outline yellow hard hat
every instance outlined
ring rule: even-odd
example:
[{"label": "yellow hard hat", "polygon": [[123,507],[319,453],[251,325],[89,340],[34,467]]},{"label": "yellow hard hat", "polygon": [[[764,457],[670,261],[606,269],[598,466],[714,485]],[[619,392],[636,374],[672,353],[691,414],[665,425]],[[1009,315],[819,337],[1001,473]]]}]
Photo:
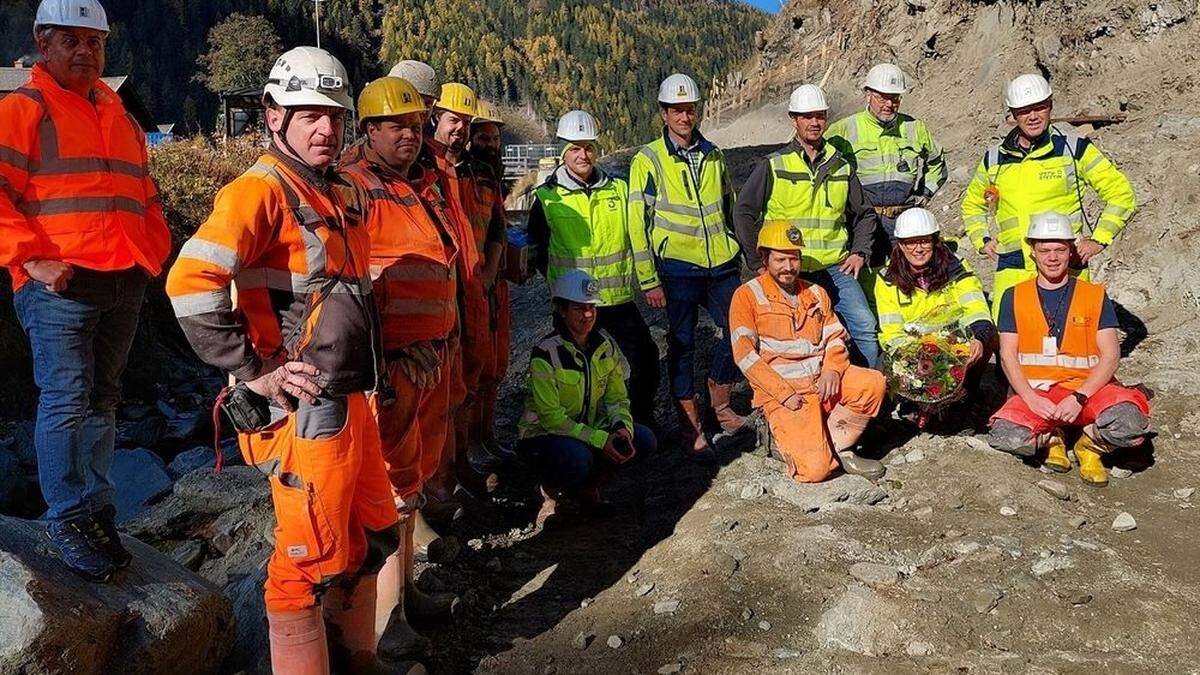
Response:
[{"label": "yellow hard hat", "polygon": [[495,106],[486,100],[481,99],[477,99],[476,104],[477,115],[472,119],[472,124],[477,124],[492,123],[500,126],[504,126],[503,120],[501,119]]},{"label": "yellow hard hat", "polygon": [[465,84],[454,82],[442,84],[438,100],[434,103],[434,107],[458,114],[474,117],[477,113],[477,99],[473,90]]},{"label": "yellow hard hat", "polygon": [[387,76],[374,80],[363,88],[358,100],[358,112],[361,122],[372,118],[389,117],[415,113],[426,113],[427,109],[421,96],[412,84],[401,78]]},{"label": "yellow hard hat", "polygon": [[761,248],[783,251],[800,251],[803,243],[801,230],[786,220],[767,220],[759,232],[757,246]]}]

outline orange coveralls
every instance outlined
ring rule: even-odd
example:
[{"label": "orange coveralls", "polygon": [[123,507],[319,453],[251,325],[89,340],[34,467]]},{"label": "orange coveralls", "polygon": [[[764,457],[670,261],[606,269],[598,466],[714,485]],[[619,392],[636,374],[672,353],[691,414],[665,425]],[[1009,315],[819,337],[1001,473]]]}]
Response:
[{"label": "orange coveralls", "polygon": [[[795,297],[785,293],[766,272],[739,287],[732,299],[729,318],[733,357],[750,382],[754,392],[753,405],[763,409],[771,431],[789,467],[790,475],[800,482],[818,482],[827,478],[840,467],[835,451],[845,450],[878,412],[885,392],[885,380],[879,372],[850,365],[845,341],[847,332],[833,311],[827,293],[818,286],[798,279]],[[822,371],[835,371],[841,379],[840,393],[822,403],[814,385]],[[782,404],[795,393],[803,400],[797,411]]]}]

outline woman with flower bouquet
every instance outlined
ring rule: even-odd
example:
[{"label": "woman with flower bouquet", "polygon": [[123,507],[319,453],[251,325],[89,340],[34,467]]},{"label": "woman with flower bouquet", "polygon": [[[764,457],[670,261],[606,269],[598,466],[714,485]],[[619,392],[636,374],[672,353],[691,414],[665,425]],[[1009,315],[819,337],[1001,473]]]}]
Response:
[{"label": "woman with flower bouquet", "polygon": [[984,367],[994,351],[995,332],[980,280],[940,237],[940,228],[932,213],[922,207],[905,210],[897,219],[894,244],[888,268],[876,278],[875,295],[880,326],[879,340],[887,355],[885,367],[893,393],[919,405],[922,421],[950,402],[977,391]]}]

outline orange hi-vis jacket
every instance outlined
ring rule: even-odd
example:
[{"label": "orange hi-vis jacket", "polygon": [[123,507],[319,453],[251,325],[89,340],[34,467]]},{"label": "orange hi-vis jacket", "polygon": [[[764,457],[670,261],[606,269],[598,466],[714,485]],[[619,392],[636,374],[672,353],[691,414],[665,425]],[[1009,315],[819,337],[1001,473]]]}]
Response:
[{"label": "orange hi-vis jacket", "polygon": [[156,276],[170,252],[171,240],[155,186],[149,174],[144,133],[113,90],[98,79],[89,100],[60,86],[41,64],[33,66],[31,81],[0,101],[0,264],[9,267],[15,291],[29,279],[22,265],[31,260],[54,260],[93,270],[113,271],[139,267]]},{"label": "orange hi-vis jacket", "polygon": [[1018,362],[1030,385],[1035,389],[1048,390],[1056,384],[1071,390],[1077,389],[1088,377],[1092,368],[1100,362],[1097,338],[1105,294],[1104,286],[1076,278],[1061,343],[1052,335],[1039,298],[1036,279],[1030,279],[1013,288],[1013,302],[1018,340]]},{"label": "orange hi-vis jacket", "polygon": [[[460,231],[460,236],[455,238],[461,242],[475,241],[474,227],[471,216],[468,212],[466,193],[471,190],[468,181],[469,174],[460,171],[460,164],[455,164],[448,159],[446,146],[431,138],[426,138],[424,142],[424,167],[436,174],[438,185],[449,207],[449,211]],[[461,281],[469,283],[477,278],[482,262],[480,246],[465,246],[460,249],[459,268],[462,273]]]},{"label": "orange hi-vis jacket", "polygon": [[[217,193],[213,212],[183,247],[168,277],[166,289],[184,333],[201,359],[245,381],[260,376],[265,360],[284,355],[313,365],[321,371],[318,382],[329,397],[373,389],[376,383],[378,346],[370,274],[370,243],[354,187],[334,172],[319,173],[273,149],[248,170]],[[230,284],[236,284],[238,308],[233,309]]]},{"label": "orange hi-vis jacket", "polygon": [[[350,148],[342,157],[339,169],[356,183],[367,207],[366,220],[371,242],[371,271],[376,302],[380,313],[385,354],[417,342],[448,339],[457,326],[457,270],[458,245],[453,236],[453,224],[435,184],[437,177],[415,165],[409,178],[402,177],[384,163],[364,141]],[[423,201],[417,191],[424,191],[432,200]]]},{"label": "orange hi-vis jacket", "polygon": [[506,217],[501,185],[492,167],[480,160],[469,156],[458,165],[460,188],[460,195],[467,218],[471,222],[474,239],[482,264],[487,243],[505,243],[504,233],[506,228]]},{"label": "orange hi-vis jacket", "polygon": [[815,392],[815,380],[823,370],[832,370],[842,375],[850,365],[846,344],[847,332],[832,309],[829,295],[817,285],[798,279],[796,295],[790,298],[768,274],[764,273],[739,287],[732,298],[729,317],[733,357],[754,388],[753,406],[761,406],[772,400],[781,403],[796,393],[805,394]]}]

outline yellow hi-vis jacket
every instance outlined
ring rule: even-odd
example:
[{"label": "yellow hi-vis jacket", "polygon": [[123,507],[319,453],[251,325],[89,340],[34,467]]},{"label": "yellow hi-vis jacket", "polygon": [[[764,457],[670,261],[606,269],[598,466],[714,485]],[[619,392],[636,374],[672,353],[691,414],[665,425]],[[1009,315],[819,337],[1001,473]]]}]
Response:
[{"label": "yellow hi-vis jacket", "polygon": [[818,159],[819,165],[810,168],[806,158],[788,148],[775,152],[768,156],[769,167],[773,175],[773,181],[763,221],[785,220],[799,229],[802,235],[801,271],[818,271],[839,264],[848,256],[850,239],[846,221],[846,206],[849,193],[851,166],[832,145],[825,145],[830,151]]},{"label": "yellow hi-vis jacket", "polygon": [[1136,208],[1135,196],[1130,182],[1089,139],[1066,133],[1052,126],[1028,153],[1020,149],[1016,141],[1019,131],[1014,129],[1003,142],[989,149],[980,163],[963,199],[961,210],[966,231],[976,249],[981,252],[991,234],[988,222],[988,206],[984,194],[993,184],[1000,192],[995,214],[997,248],[1001,258],[999,269],[1020,268],[1035,269],[1024,240],[1032,217],[1054,211],[1071,218],[1077,236],[1082,232],[1085,217],[1081,204],[1087,187],[1094,189],[1106,205],[1089,237],[1107,246],[1126,225]]},{"label": "yellow hi-vis jacket", "polygon": [[[665,129],[662,137],[640,148],[631,161],[629,179],[629,216],[630,238],[636,255],[652,254],[655,261],[675,260],[707,269],[716,268],[736,258],[740,248],[732,229],[732,207],[734,193],[722,151],[701,136],[697,141],[702,155],[698,175],[694,175],[687,158],[667,139]],[[641,289],[649,290],[660,285],[656,267],[638,265],[638,275]]]},{"label": "yellow hi-vis jacket", "polygon": [[980,281],[965,261],[956,259],[950,282],[942,288],[932,292],[917,288],[907,296],[888,279],[886,271],[876,277],[874,291],[880,326],[879,341],[885,350],[898,346],[908,334],[921,335],[958,328],[968,335],[975,335],[970,326],[981,321],[991,323],[989,310]]},{"label": "yellow hi-vis jacket", "polygon": [[906,205],[913,197],[930,198],[942,187],[947,177],[943,150],[930,133],[924,122],[900,113],[892,123],[883,124],[868,110],[864,110],[835,122],[827,130],[825,136],[853,165],[866,194],[874,206]]}]

